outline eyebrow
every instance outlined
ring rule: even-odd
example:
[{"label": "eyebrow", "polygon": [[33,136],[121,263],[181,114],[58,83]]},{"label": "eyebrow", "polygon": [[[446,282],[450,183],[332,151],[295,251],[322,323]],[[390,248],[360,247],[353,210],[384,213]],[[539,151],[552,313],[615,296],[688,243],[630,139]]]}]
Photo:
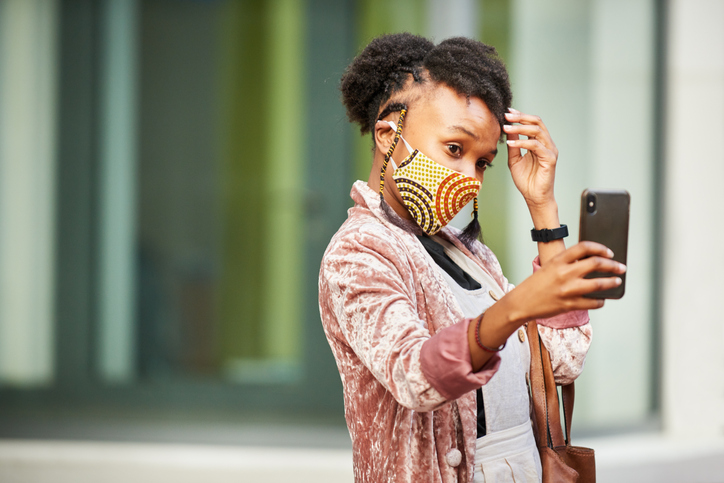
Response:
[{"label": "eyebrow", "polygon": [[450,131],[457,132],[461,132],[471,137],[477,141],[479,140],[479,136],[476,134],[470,131],[464,127],[459,125],[454,125],[449,128]]},{"label": "eyebrow", "polygon": [[[449,131],[458,132],[460,132],[467,135],[471,137],[477,141],[481,140],[480,139],[478,135],[470,131],[464,127],[460,125],[454,125],[449,128]],[[498,151],[497,147],[493,150],[491,150],[491,154],[496,155],[497,155]]]}]

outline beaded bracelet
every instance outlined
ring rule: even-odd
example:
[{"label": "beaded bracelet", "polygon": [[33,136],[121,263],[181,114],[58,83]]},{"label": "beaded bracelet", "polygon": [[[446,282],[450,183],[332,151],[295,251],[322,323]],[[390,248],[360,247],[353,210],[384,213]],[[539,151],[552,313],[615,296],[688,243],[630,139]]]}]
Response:
[{"label": "beaded bracelet", "polygon": [[482,321],[484,317],[483,313],[478,319],[476,325],[475,336],[475,340],[478,346],[484,351],[490,353],[494,353],[499,352],[504,349],[507,343],[507,339],[499,348],[490,348],[481,343],[479,332],[480,332],[480,326]]}]

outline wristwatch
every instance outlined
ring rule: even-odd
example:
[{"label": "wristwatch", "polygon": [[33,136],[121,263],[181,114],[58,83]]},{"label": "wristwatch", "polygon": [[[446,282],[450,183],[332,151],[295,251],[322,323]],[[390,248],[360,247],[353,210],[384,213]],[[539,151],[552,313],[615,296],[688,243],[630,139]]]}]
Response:
[{"label": "wristwatch", "polygon": [[567,225],[561,223],[561,226],[557,228],[551,229],[543,229],[539,230],[533,229],[531,231],[531,235],[532,241],[537,242],[541,242],[546,243],[554,240],[561,239],[568,236],[568,230]]}]

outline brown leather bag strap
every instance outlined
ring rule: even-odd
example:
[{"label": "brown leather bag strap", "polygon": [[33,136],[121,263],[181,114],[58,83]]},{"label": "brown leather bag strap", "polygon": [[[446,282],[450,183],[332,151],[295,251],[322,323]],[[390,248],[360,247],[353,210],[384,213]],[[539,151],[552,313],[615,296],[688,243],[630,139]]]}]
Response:
[{"label": "brown leather bag strap", "polygon": [[541,357],[545,381],[548,416],[548,429],[553,447],[565,446],[565,442],[562,430],[558,394],[549,353],[545,346],[539,338],[540,343]]},{"label": "brown leather bag strap", "polygon": [[528,336],[531,349],[531,368],[530,372],[531,388],[539,445],[545,444],[549,447],[553,448],[565,445],[561,424],[558,395],[549,354],[545,346],[540,339],[536,323],[532,321],[528,323]]},{"label": "brown leather bag strap", "polygon": [[575,393],[574,383],[572,381],[570,384],[562,386],[562,399],[564,411],[565,423],[565,434],[566,438],[565,440],[566,444],[570,444],[571,439],[570,437],[572,422]]},{"label": "brown leather bag strap", "polygon": [[530,381],[533,410],[533,416],[535,420],[536,438],[539,447],[545,447],[550,445],[549,437],[547,427],[548,426],[545,390],[545,384],[541,362],[540,347],[537,324],[533,321],[527,323],[527,333],[531,354]]}]

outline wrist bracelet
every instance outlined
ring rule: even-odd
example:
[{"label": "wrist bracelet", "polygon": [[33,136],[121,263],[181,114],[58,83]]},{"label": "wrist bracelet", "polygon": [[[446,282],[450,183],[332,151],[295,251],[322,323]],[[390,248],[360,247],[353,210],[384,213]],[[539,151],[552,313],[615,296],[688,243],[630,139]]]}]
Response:
[{"label": "wrist bracelet", "polygon": [[499,352],[504,349],[507,343],[507,340],[499,347],[497,349],[493,348],[490,348],[481,343],[479,332],[480,332],[480,326],[482,321],[484,317],[483,313],[478,319],[476,323],[475,336],[475,340],[478,346],[484,351],[490,353],[495,353]]},{"label": "wrist bracelet", "polygon": [[531,235],[532,241],[537,242],[541,242],[546,243],[555,240],[564,238],[568,236],[568,230],[567,225],[561,223],[560,227],[552,229],[543,229],[539,230],[533,229],[531,231]]}]

